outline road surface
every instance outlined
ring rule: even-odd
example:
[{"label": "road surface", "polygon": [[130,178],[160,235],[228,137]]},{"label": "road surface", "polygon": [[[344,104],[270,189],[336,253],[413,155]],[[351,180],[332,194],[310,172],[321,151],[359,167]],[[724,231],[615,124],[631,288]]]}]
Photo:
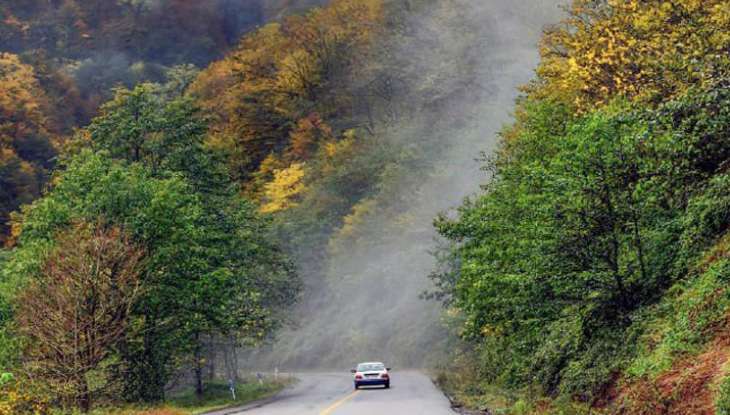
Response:
[{"label": "road surface", "polygon": [[391,388],[386,390],[381,387],[364,388],[357,391],[353,389],[352,379],[350,373],[308,374],[298,374],[299,383],[284,391],[275,401],[261,407],[241,412],[233,412],[238,415],[368,415],[376,414],[385,415],[453,415],[449,402],[425,374],[414,371],[393,371],[391,375]]}]

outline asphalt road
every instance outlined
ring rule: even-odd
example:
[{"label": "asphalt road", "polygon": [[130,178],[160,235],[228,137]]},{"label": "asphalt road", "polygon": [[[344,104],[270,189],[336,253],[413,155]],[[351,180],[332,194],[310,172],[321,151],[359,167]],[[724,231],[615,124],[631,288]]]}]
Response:
[{"label": "asphalt road", "polygon": [[447,399],[433,384],[426,375],[415,371],[392,371],[391,376],[391,388],[386,390],[381,387],[363,388],[355,392],[350,373],[302,374],[296,375],[300,382],[280,394],[275,401],[258,408],[236,413],[242,415],[368,415],[376,414],[383,415],[441,415],[454,414]]}]

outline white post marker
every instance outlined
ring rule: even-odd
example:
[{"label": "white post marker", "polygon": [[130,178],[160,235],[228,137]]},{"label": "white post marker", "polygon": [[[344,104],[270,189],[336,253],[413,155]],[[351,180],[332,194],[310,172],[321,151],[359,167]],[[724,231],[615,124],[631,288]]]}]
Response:
[{"label": "white post marker", "polygon": [[235,387],[235,385],[233,379],[229,379],[229,388],[232,394],[232,397],[234,401],[236,400]]}]

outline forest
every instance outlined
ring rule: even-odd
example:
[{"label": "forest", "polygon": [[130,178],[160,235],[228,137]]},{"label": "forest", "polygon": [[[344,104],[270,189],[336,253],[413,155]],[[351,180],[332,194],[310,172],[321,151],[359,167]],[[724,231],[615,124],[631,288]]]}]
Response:
[{"label": "forest", "polygon": [[432,275],[439,288],[434,292],[452,312],[456,332],[470,344],[454,354],[458,374],[440,380],[473,407],[506,408],[510,413],[729,414],[730,378],[726,373],[728,294],[728,156],[730,149],[728,77],[730,66],[730,9],[726,1],[574,1],[564,22],[545,31],[541,45],[541,60],[534,80],[525,86],[515,109],[516,122],[503,130],[500,150],[484,165],[494,178],[458,209],[458,217],[443,215],[434,224],[451,245],[439,253],[440,265]]},{"label": "forest", "polygon": [[[358,223],[394,193],[397,173],[411,168],[417,177],[448,144],[431,131],[450,127],[416,122],[448,107],[469,88],[462,78],[434,84],[429,77],[444,76],[399,53],[417,40],[415,15],[437,4],[433,1],[338,0],[302,14],[303,3],[209,1],[192,8],[188,2],[116,2],[112,8],[102,2],[14,2],[2,5],[4,38],[2,57],[2,244],[0,359],[4,373],[0,388],[0,413],[103,412],[124,405],[154,406],[167,401],[175,386],[190,380],[198,397],[203,397],[218,352],[266,343],[287,323],[304,286],[322,286],[325,255],[357,238]],[[459,22],[450,5],[441,5],[439,19]]]},{"label": "forest", "polygon": [[[287,326],[311,324],[306,341],[329,343],[310,310],[324,308],[352,284],[345,254],[363,245],[391,245],[375,236],[385,217],[400,225],[389,233],[419,232],[408,210],[449,154],[487,113],[482,97],[497,93],[483,80],[483,61],[500,68],[502,56],[481,56],[480,44],[505,40],[480,38],[473,29],[473,2],[458,0],[204,1],[163,0],[0,0],[0,313],[0,415],[98,413],[185,415],[166,406],[178,386],[189,383],[197,399],[210,390],[222,354],[269,345]],[[427,292],[395,293],[443,305],[437,336],[448,337],[432,369],[437,382],[458,406],[492,414],[730,414],[728,315],[730,191],[730,4],[724,0],[571,0],[560,22],[544,28],[534,78],[523,86],[493,155],[480,146],[467,149],[490,177],[471,197],[439,203],[455,207],[432,220],[439,237],[435,269],[418,277],[433,284]],[[513,15],[540,14],[528,4],[515,4]],[[415,346],[407,339],[391,346],[403,351]],[[277,361],[302,359],[298,348]],[[304,366],[324,364],[322,358],[308,356]],[[331,351],[340,360],[348,355],[344,346]],[[224,375],[238,377],[237,361]],[[429,336],[417,348],[434,344]]]}]

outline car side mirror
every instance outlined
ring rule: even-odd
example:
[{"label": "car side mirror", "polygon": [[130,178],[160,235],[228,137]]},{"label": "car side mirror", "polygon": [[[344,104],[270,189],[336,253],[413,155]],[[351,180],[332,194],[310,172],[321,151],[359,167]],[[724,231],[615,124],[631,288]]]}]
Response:
[{"label": "car side mirror", "polygon": [[351,369],[350,372],[354,374],[355,372],[356,374],[356,370],[355,369]]},{"label": "car side mirror", "polygon": [[389,367],[386,368],[387,371],[391,371],[392,369]]}]

